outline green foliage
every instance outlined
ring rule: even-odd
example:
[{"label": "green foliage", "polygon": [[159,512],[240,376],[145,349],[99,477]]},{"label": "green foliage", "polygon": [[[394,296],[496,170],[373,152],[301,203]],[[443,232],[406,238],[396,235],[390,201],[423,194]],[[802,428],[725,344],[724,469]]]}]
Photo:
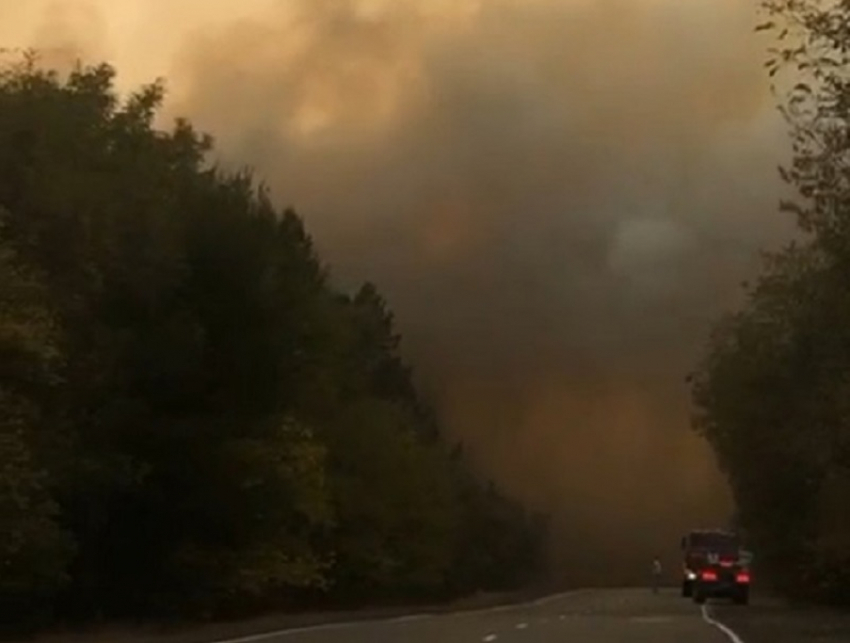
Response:
[{"label": "green foliage", "polygon": [[334,290],[300,218],[292,211],[279,212],[248,172],[229,173],[207,163],[213,142],[181,120],[168,132],[152,127],[164,90],[155,83],[121,101],[112,88],[114,72],[109,66],[79,68],[64,79],[28,59],[0,74],[0,207],[4,213],[0,254],[0,462],[0,554],[4,563],[0,589],[19,601],[45,601],[69,618],[247,610],[304,595],[328,599],[441,596],[474,588],[518,586],[539,563],[543,535],[514,503],[474,482],[462,459],[452,458],[398,353],[399,341],[387,303],[370,283],[351,296]]},{"label": "green foliage", "polygon": [[343,408],[327,435],[333,459],[331,465],[334,499],[339,525],[334,538],[335,551],[340,572],[337,582],[344,593],[351,594],[372,589],[387,595],[400,591],[437,590],[451,571],[455,522],[458,510],[448,461],[438,446],[422,444],[416,433],[414,419],[401,405],[373,398],[360,400]]},{"label": "green foliage", "polygon": [[541,570],[545,564],[547,524],[543,516],[532,513],[502,496],[492,485],[482,486],[465,471],[458,468],[455,475],[461,490],[461,506],[464,512],[459,525],[459,545],[455,550],[454,571],[450,583],[460,592],[487,590],[510,590],[542,579]]},{"label": "green foliage", "polygon": [[67,582],[66,567],[73,552],[71,539],[57,521],[58,508],[50,490],[50,476],[35,455],[39,432],[50,420],[38,413],[37,399],[47,399],[51,388],[56,382],[56,371],[60,358],[56,344],[56,332],[44,300],[45,294],[37,279],[20,263],[8,242],[5,232],[5,213],[0,209],[0,526],[0,610],[15,610],[21,620],[30,619],[43,600]]},{"label": "green foliage", "polygon": [[200,603],[194,607],[211,607],[204,590],[212,589],[215,597],[262,597],[281,588],[325,586],[329,564],[310,544],[311,535],[320,527],[328,525],[331,517],[325,478],[325,449],[308,430],[290,421],[285,421],[261,437],[232,438],[203,464],[204,476],[184,483],[196,487],[197,496],[191,515],[181,517],[192,536],[183,540],[173,553],[173,582]]},{"label": "green foliage", "polygon": [[790,124],[794,153],[790,167],[781,169],[782,177],[799,192],[796,200],[782,203],[782,210],[796,214],[804,239],[769,257],[759,282],[749,290],[747,306],[717,326],[704,360],[692,379],[696,427],[712,445],[733,487],[741,522],[758,546],[760,560],[768,567],[779,587],[792,594],[844,603],[850,596],[850,561],[846,555],[850,525],[850,485],[846,484],[850,471],[850,303],[850,187],[848,169],[850,146],[850,85],[846,70],[850,61],[850,3],[809,0],[768,0],[763,4],[771,19],[759,28],[778,31],[778,43],[767,66],[778,82],[790,79],[782,110]]}]

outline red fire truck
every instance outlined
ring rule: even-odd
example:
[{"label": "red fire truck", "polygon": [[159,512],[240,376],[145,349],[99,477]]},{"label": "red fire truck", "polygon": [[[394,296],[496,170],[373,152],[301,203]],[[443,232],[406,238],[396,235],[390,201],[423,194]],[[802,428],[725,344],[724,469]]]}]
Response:
[{"label": "red fire truck", "polygon": [[751,578],[750,561],[751,555],[741,548],[740,540],[735,533],[717,529],[715,530],[694,530],[682,538],[683,564],[682,595],[686,597],[692,597],[695,602],[701,603],[710,597],[720,597],[731,598],[735,603],[748,604]]}]

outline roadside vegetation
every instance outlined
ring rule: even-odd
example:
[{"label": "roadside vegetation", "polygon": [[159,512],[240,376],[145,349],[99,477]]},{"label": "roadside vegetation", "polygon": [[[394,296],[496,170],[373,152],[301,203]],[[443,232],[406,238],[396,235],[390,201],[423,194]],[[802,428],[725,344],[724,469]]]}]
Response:
[{"label": "roadside vegetation", "polygon": [[444,599],[480,590],[509,590],[526,584],[541,570],[546,524],[473,475],[460,446],[446,442],[434,413],[416,391],[387,302],[371,283],[349,293],[337,289],[297,213],[275,209],[264,187],[247,171],[228,171],[213,164],[213,141],[182,120],[164,132],[153,126],[164,88],[154,83],[123,99],[115,93],[111,66],[80,67],[67,77],[42,69],[29,56],[0,73],[0,621],[30,628],[70,620],[239,615],[263,609]]},{"label": "roadside vegetation", "polygon": [[777,88],[793,142],[793,158],[781,171],[784,181],[795,189],[796,197],[780,207],[797,218],[800,238],[781,250],[767,256],[761,276],[747,290],[747,305],[718,323],[703,360],[692,379],[696,429],[708,439],[730,481],[738,508],[741,525],[749,535],[760,563],[780,589],[793,597],[850,605],[850,2],[846,0],[763,0],[766,22],[758,28],[774,35],[777,41],[766,67]]}]

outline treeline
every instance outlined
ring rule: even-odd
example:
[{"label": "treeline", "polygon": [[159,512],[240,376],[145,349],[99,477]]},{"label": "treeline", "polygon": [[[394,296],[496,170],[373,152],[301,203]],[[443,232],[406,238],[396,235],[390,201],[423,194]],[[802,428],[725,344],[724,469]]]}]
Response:
[{"label": "treeline", "polygon": [[850,605],[850,3],[813,0],[767,0],[762,3],[770,18],[758,29],[777,33],[778,41],[766,66],[780,87],[788,88],[781,108],[790,126],[793,142],[793,161],[780,171],[786,182],[796,190],[796,197],[781,207],[798,218],[800,239],[768,257],[761,277],[749,288],[746,306],[717,325],[705,358],[692,380],[697,429],[708,438],[729,478],[738,507],[740,522],[755,546],[756,559],[778,588],[795,597]]},{"label": "treeline", "polygon": [[370,283],[348,295],[334,289],[299,216],[278,210],[248,172],[230,173],[208,163],[213,143],[182,120],[167,132],[152,125],[164,93],[160,84],[147,86],[123,101],[115,92],[111,66],[81,67],[66,77],[42,69],[30,57],[0,74],[0,621],[43,624],[54,620],[239,614],[258,608],[444,598],[478,590],[506,590],[526,584],[542,568],[544,521],[475,479],[458,448],[444,443],[434,414],[416,394],[386,302]]}]

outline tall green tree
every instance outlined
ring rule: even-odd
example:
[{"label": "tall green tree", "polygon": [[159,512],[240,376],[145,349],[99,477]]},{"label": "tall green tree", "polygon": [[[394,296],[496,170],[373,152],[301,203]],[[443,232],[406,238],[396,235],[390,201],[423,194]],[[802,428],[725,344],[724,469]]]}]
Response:
[{"label": "tall green tree", "polygon": [[[319,601],[357,596],[363,601],[433,596],[475,588],[516,586],[526,579],[510,572],[529,563],[518,551],[541,551],[541,539],[519,507],[496,493],[484,493],[463,460],[451,458],[435,417],[416,391],[387,302],[371,283],[348,295],[335,289],[298,214],[274,208],[267,190],[248,172],[227,171],[211,163],[212,141],[179,119],[168,132],[153,127],[165,90],[155,82],[122,99],[114,90],[111,66],[79,67],[64,78],[27,58],[0,74],[0,206],[7,215],[0,246],[0,401],[5,415],[0,427],[0,517],[6,540],[0,540],[6,566],[0,589],[25,601],[40,599],[71,617],[231,613],[282,604],[306,596]],[[456,565],[484,549],[488,565],[466,566],[459,583]],[[503,537],[478,541],[486,526],[497,525]],[[489,572],[494,564],[505,570],[497,579]]]}]

